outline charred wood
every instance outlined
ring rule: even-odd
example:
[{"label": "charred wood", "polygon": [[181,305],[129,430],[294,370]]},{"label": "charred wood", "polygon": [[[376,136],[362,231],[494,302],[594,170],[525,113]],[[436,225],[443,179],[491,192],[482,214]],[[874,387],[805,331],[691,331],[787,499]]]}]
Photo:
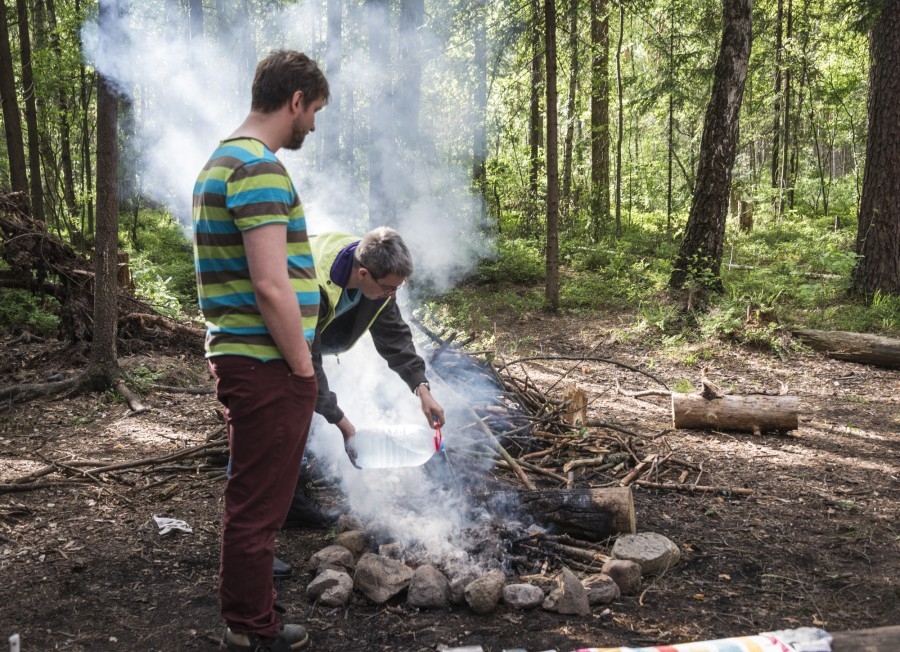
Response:
[{"label": "charred wood", "polygon": [[636,533],[636,520],[632,493],[630,487],[611,487],[607,488],[544,490],[519,493],[519,503],[522,509],[541,524],[554,526],[559,532],[590,541],[598,541],[620,533]]}]

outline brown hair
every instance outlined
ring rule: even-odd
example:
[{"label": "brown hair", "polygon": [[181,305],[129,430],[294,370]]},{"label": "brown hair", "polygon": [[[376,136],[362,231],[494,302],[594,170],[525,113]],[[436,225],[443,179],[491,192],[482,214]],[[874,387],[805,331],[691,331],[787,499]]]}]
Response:
[{"label": "brown hair", "polygon": [[308,107],[310,103],[320,98],[327,102],[329,97],[329,88],[327,80],[315,61],[304,54],[293,50],[277,50],[272,52],[257,65],[255,76],[252,86],[252,98],[251,109],[269,114],[279,109],[292,98],[295,92],[299,90],[304,94],[302,100],[304,107]]}]

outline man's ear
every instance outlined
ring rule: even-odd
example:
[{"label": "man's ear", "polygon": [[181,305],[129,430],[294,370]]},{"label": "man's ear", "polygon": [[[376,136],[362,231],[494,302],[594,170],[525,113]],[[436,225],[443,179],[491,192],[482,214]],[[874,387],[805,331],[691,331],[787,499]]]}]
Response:
[{"label": "man's ear", "polygon": [[298,111],[302,108],[304,100],[304,95],[302,91],[298,90],[293,94],[291,101],[291,107],[293,111]]}]

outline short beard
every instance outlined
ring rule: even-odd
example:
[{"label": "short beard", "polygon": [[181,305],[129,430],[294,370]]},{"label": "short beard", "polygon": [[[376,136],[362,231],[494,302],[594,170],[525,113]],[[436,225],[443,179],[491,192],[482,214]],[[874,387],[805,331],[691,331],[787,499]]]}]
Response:
[{"label": "short beard", "polygon": [[304,142],[306,136],[306,132],[296,129],[292,132],[290,141],[285,145],[285,149],[292,150],[299,150],[302,146]]}]

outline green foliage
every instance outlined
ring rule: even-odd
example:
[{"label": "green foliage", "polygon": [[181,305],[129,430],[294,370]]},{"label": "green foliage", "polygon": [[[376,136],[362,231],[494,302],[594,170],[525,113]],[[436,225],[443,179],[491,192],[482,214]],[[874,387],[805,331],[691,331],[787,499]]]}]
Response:
[{"label": "green foliage", "polygon": [[[139,213],[137,228],[132,231],[125,246],[130,252],[130,262],[137,295],[146,300],[163,314],[176,318],[183,311],[196,313],[196,289],[193,256],[191,243],[178,222],[169,213],[159,210],[144,210]],[[133,235],[134,231],[138,234],[135,243]]]},{"label": "green foliage", "polygon": [[26,291],[17,289],[8,289],[0,293],[0,331],[5,335],[20,334],[24,331],[42,337],[55,337],[58,328],[59,319],[55,312],[58,307],[55,300],[47,297],[41,298]]},{"label": "green foliage", "polygon": [[143,365],[132,368],[123,372],[126,380],[129,387],[138,393],[145,394],[151,390],[153,385],[158,383],[162,372],[153,370]]},{"label": "green foliage", "polygon": [[[610,309],[632,312],[635,320],[618,335],[620,340],[638,339],[687,364],[699,364],[713,356],[720,341],[785,353],[791,344],[790,329],[804,327],[897,335],[900,330],[900,297],[879,295],[867,306],[852,301],[846,292],[856,260],[854,252],[856,224],[848,221],[835,230],[833,217],[810,217],[790,211],[776,223],[759,223],[751,234],[730,227],[726,233],[725,258],[721,271],[723,292],[707,294],[703,305],[686,311],[684,297],[669,290],[668,281],[678,242],[666,236],[658,215],[640,215],[619,240],[590,245],[574,238],[561,240],[561,311],[588,315]],[[467,332],[492,333],[494,319],[501,315],[520,320],[542,309],[543,291],[538,272],[543,270],[537,246],[519,238],[498,243],[502,258],[485,266],[494,283],[459,288],[429,303],[429,310],[442,325]],[[511,271],[504,283],[497,273],[498,266],[520,270],[531,260],[536,273],[517,284]]]},{"label": "green foliage", "polygon": [[484,262],[479,269],[479,279],[485,283],[509,282],[519,284],[525,284],[543,282],[546,270],[546,262],[543,254],[537,244],[521,238],[502,240],[498,245],[496,257],[492,260]]},{"label": "green foliage", "polygon": [[694,390],[692,383],[686,379],[678,379],[673,383],[672,387],[672,391],[680,393],[692,393]]}]

